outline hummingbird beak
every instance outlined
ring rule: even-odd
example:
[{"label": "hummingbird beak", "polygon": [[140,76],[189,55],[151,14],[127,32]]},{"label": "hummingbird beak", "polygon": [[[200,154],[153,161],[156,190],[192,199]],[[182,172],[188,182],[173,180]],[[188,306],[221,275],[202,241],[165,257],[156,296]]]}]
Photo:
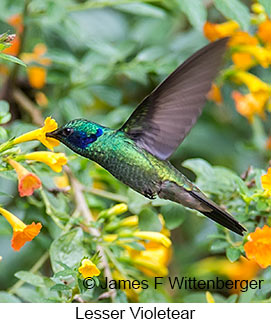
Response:
[{"label": "hummingbird beak", "polygon": [[59,131],[58,130],[58,129],[55,130],[51,132],[47,133],[46,132],[46,137],[55,138],[53,139],[58,139],[58,135],[57,137]]}]

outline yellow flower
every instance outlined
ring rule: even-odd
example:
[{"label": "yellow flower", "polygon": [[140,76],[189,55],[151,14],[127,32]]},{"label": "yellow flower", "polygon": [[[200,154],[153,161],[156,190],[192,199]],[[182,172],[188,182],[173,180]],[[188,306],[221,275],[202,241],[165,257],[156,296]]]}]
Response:
[{"label": "yellow flower", "polygon": [[206,22],[203,28],[204,34],[210,41],[214,41],[221,38],[228,36],[232,36],[239,28],[239,26],[237,22],[233,21],[229,21],[224,23],[219,24],[209,23],[211,22]]},{"label": "yellow flower", "polygon": [[42,227],[41,223],[37,223],[36,225],[33,221],[33,223],[29,225],[24,224],[21,220],[14,215],[8,211],[0,207],[0,212],[6,219],[9,222],[13,229],[13,236],[11,244],[13,249],[18,252],[22,246],[28,241],[30,241],[34,239],[39,233]]},{"label": "yellow flower", "polygon": [[133,233],[134,236],[143,240],[149,240],[155,242],[160,243],[167,248],[169,248],[171,245],[171,240],[163,234],[159,232],[145,231],[138,231]]},{"label": "yellow flower", "polygon": [[97,267],[92,261],[88,259],[84,259],[82,262],[81,266],[78,269],[78,270],[82,275],[85,278],[96,276],[98,276],[100,275],[100,271]]},{"label": "yellow flower", "polygon": [[172,253],[172,249],[170,247],[166,247],[160,243],[151,241],[149,242],[144,242],[140,243],[146,248],[142,251],[133,249],[128,246],[126,246],[127,251],[130,257],[133,264],[141,271],[147,275],[152,277],[157,275],[166,276],[168,275],[168,271],[167,267],[170,261]]},{"label": "yellow flower", "polygon": [[271,52],[266,49],[262,47],[258,46],[244,45],[242,45],[237,47],[237,51],[240,53],[245,53],[249,54],[256,59],[261,66],[265,68],[267,68],[268,67],[270,62],[271,62]]},{"label": "yellow flower", "polygon": [[41,182],[40,180],[34,173],[30,172],[20,164],[14,160],[9,159],[8,162],[14,169],[16,171],[18,178],[18,190],[21,197],[25,196],[29,196],[33,194],[34,190],[40,188],[41,186]]},{"label": "yellow flower", "polygon": [[57,129],[58,126],[55,120],[50,117],[47,117],[44,122],[44,126],[41,128],[31,131],[20,136],[14,139],[13,142],[14,145],[24,142],[35,140],[39,140],[42,144],[48,148],[48,149],[53,150],[54,147],[59,145],[59,141],[53,138],[47,137],[46,138],[46,133],[51,132]]},{"label": "yellow flower", "polygon": [[63,174],[65,175],[59,176],[55,176],[54,178],[54,182],[57,188],[62,189],[71,187],[70,186],[69,179],[66,173]]},{"label": "yellow flower", "polygon": [[265,268],[271,265],[271,228],[266,225],[265,224],[263,228],[261,228],[257,227],[255,231],[255,232],[249,234],[249,241],[245,243],[244,248],[247,258],[250,259],[254,260],[263,268]]},{"label": "yellow flower", "polygon": [[121,219],[120,226],[137,226],[138,224],[138,216],[136,215],[131,216],[127,217],[122,220]]},{"label": "yellow flower", "polygon": [[242,83],[246,85],[250,91],[251,92],[257,92],[262,91],[268,93],[270,92],[270,87],[264,82],[256,76],[252,74],[245,71],[236,70],[232,75],[233,75],[233,80],[238,83]]},{"label": "yellow flower", "polygon": [[267,195],[271,196],[271,168],[268,168],[267,174],[261,176],[261,183],[264,190],[266,191]]},{"label": "yellow flower", "polygon": [[119,215],[126,212],[128,209],[128,208],[127,204],[123,203],[119,203],[121,204],[117,204],[113,206],[113,207],[108,210],[108,215]]},{"label": "yellow flower", "polygon": [[207,302],[210,303],[215,303],[214,296],[213,298],[212,294],[208,291],[207,290],[205,294]]},{"label": "yellow flower", "polygon": [[61,172],[62,170],[62,166],[66,164],[68,160],[64,153],[57,153],[45,151],[37,151],[39,152],[34,152],[23,155],[23,159],[24,158],[28,160],[32,160],[42,162],[48,165],[53,171],[57,172]]}]

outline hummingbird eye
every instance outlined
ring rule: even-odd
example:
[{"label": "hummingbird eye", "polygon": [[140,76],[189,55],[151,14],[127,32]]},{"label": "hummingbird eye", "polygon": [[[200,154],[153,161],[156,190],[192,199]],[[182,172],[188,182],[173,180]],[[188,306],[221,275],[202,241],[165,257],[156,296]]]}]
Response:
[{"label": "hummingbird eye", "polygon": [[62,130],[62,134],[66,137],[67,137],[73,133],[73,129],[71,128],[65,128]]}]

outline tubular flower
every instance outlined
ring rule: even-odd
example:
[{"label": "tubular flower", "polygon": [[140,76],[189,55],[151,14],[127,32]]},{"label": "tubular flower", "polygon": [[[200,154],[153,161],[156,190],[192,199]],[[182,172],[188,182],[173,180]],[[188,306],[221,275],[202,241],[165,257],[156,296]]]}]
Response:
[{"label": "tubular flower", "polygon": [[251,122],[253,121],[253,118],[255,114],[256,114],[263,118],[264,116],[264,107],[268,97],[262,93],[254,93],[256,94],[249,93],[245,95],[244,95],[237,91],[233,91],[232,96],[235,102],[236,108],[239,113],[245,117]]},{"label": "tubular flower", "polygon": [[245,243],[244,248],[247,258],[255,260],[262,268],[265,268],[271,265],[271,228],[266,225],[262,228],[257,227],[255,231],[255,232],[249,234],[249,241]]},{"label": "tubular flower", "polygon": [[36,225],[33,221],[33,223],[29,225],[24,224],[21,220],[14,215],[8,211],[0,207],[0,212],[6,219],[9,222],[13,229],[13,235],[11,243],[12,248],[16,251],[19,251],[22,246],[28,241],[30,241],[34,239],[39,233],[42,227],[41,223],[37,223]]},{"label": "tubular flower", "polygon": [[271,55],[270,51],[262,47],[258,46],[244,45],[242,45],[237,48],[239,53],[244,53],[248,54],[252,57],[254,57],[257,62],[263,67],[266,68],[268,67],[270,62],[271,62]]},{"label": "tubular flower", "polygon": [[138,238],[145,240],[149,240],[154,242],[161,243],[164,247],[169,248],[171,245],[171,240],[163,234],[159,232],[145,231],[136,231],[138,232],[134,232],[133,235]]},{"label": "tubular flower", "polygon": [[21,58],[25,63],[30,64],[27,69],[29,82],[32,87],[38,89],[42,88],[45,84],[46,80],[46,75],[47,73],[45,68],[44,67],[49,65],[51,64],[51,60],[43,56],[46,54],[47,50],[46,46],[43,44],[37,44],[34,48],[33,53],[22,53]]},{"label": "tubular flower", "polygon": [[233,80],[237,83],[242,83],[246,85],[251,92],[257,92],[261,91],[267,93],[268,95],[270,91],[270,87],[264,82],[256,76],[252,74],[245,71],[240,71],[236,70],[238,71],[234,71],[233,76]]},{"label": "tubular flower", "polygon": [[142,243],[145,248],[146,249],[141,251],[133,249],[128,246],[126,246],[127,251],[130,257],[133,264],[141,271],[147,275],[152,277],[157,275],[166,276],[168,273],[167,265],[169,264],[171,257],[172,249],[161,244],[156,242],[151,241],[146,243]]},{"label": "tubular flower", "polygon": [[212,83],[211,89],[210,90],[207,95],[207,97],[208,99],[213,101],[218,104],[221,104],[223,101],[220,89],[216,84]]},{"label": "tubular flower", "polygon": [[244,31],[238,30],[240,31],[235,32],[229,41],[229,43],[228,43],[230,47],[233,47],[241,45],[250,45],[255,46],[259,44],[259,42],[257,38]]},{"label": "tubular flower", "polygon": [[78,270],[82,275],[85,278],[96,276],[98,276],[100,275],[100,271],[94,263],[89,259],[83,259],[81,266],[78,269]]},{"label": "tubular flower", "polygon": [[232,54],[232,60],[235,66],[240,69],[242,70],[246,70],[250,68],[256,64],[256,62],[249,53],[244,53],[236,52]]},{"label": "tubular flower", "polygon": [[17,144],[24,142],[35,140],[39,140],[42,144],[48,148],[48,149],[53,150],[54,147],[59,145],[59,141],[53,138],[47,137],[46,136],[46,132],[51,132],[57,129],[58,126],[55,120],[50,117],[47,117],[44,122],[44,126],[41,128],[31,131],[20,136],[14,139],[13,142],[14,145]]},{"label": "tubular flower", "polygon": [[231,36],[239,29],[239,26],[237,22],[233,21],[229,21],[224,23],[219,24],[209,23],[211,22],[206,22],[203,28],[204,33],[205,37],[211,41],[215,41],[216,40],[224,37]]},{"label": "tubular flower", "polygon": [[14,160],[9,159],[8,162],[14,169],[16,171],[18,178],[18,190],[21,197],[25,196],[29,196],[33,194],[34,190],[40,188],[41,186],[41,182],[39,178],[34,174],[26,169],[20,164]]},{"label": "tubular flower", "polygon": [[34,152],[23,155],[24,158],[28,160],[32,160],[42,162],[48,165],[53,171],[57,172],[61,172],[62,170],[62,166],[66,164],[68,160],[64,153],[57,153],[45,151],[37,151],[39,152]]},{"label": "tubular flower", "polygon": [[265,191],[265,193],[267,196],[271,196],[271,168],[268,168],[267,174],[261,176],[261,182],[262,186]]}]

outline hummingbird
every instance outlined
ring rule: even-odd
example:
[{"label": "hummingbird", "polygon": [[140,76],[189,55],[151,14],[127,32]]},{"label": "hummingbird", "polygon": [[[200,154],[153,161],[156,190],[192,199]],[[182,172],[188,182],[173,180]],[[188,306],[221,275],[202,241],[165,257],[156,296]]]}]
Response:
[{"label": "hummingbird", "polygon": [[52,132],[48,132],[45,136],[57,139],[76,153],[97,163],[107,170],[120,181],[149,199],[153,199],[157,197],[175,202],[196,210],[223,226],[240,235],[246,230],[234,217],[211,200],[194,184],[172,165],[168,160],[173,153],[184,139],[200,115],[206,100],[206,96],[222,62],[228,38],[224,38],[207,45],[196,52],[178,67],[147,96],[141,102],[120,129],[112,129],[84,119],[76,119],[69,122]]}]

